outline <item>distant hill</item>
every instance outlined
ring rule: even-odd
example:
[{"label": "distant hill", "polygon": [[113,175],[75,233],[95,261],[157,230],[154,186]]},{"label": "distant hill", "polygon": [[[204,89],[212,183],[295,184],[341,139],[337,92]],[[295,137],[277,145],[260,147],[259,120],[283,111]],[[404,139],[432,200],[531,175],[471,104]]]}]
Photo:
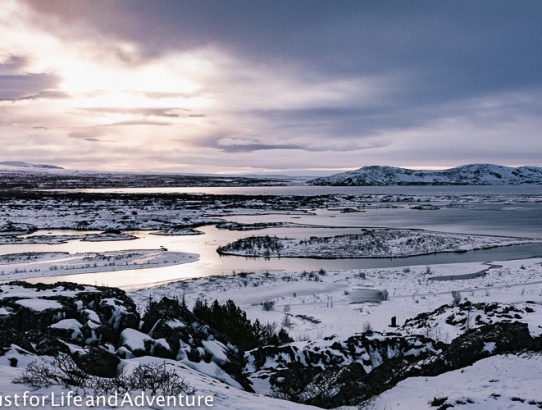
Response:
[{"label": "distant hill", "polygon": [[367,166],[356,170],[319,178],[307,182],[312,185],[359,186],[413,185],[497,185],[542,184],[542,167],[525,166],[516,168],[490,164],[471,164],[444,170],[415,170],[384,166]]},{"label": "distant hill", "polygon": [[41,164],[32,164],[20,161],[7,161],[5,162],[0,162],[0,167],[4,168],[5,167],[15,168],[36,169],[64,169],[61,167],[53,165]]}]

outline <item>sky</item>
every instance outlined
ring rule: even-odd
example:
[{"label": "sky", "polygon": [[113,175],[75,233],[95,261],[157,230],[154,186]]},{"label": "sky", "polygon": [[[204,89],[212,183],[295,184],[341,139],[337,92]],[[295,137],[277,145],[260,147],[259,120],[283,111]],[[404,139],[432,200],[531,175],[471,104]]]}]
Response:
[{"label": "sky", "polygon": [[71,169],[122,171],[239,174],[243,173],[304,174],[329,174],[368,165],[384,165],[423,169],[440,169],[471,163],[542,166],[542,2],[538,0],[425,0],[339,0],[212,0],[2,0],[0,23],[0,160],[52,164]]}]

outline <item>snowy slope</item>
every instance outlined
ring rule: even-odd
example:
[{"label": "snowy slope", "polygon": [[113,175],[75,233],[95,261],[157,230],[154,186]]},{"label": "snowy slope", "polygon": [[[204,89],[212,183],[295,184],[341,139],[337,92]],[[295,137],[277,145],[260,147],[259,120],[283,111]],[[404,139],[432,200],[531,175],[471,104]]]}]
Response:
[{"label": "snowy slope", "polygon": [[366,186],[375,185],[379,186],[386,185],[493,185],[542,184],[542,168],[527,166],[516,168],[490,164],[472,164],[444,170],[415,170],[383,166],[368,166],[352,171],[337,174],[312,180],[308,184],[317,185],[337,185]]},{"label": "snowy slope", "polygon": [[33,164],[20,161],[7,161],[3,162],[0,162],[0,169],[4,170],[19,170],[17,171],[26,170],[40,170],[63,169],[63,168],[55,165],[41,164]]}]

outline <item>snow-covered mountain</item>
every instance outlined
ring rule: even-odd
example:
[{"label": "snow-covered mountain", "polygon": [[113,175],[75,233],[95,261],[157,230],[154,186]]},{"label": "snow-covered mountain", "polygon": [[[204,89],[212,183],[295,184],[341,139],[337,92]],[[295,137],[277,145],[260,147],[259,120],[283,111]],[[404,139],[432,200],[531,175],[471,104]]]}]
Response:
[{"label": "snow-covered mountain", "polygon": [[20,161],[6,161],[4,162],[0,162],[0,169],[18,170],[31,169],[35,170],[54,169],[63,169],[63,168],[55,165],[41,164],[32,164]]},{"label": "snow-covered mountain", "polygon": [[415,170],[384,166],[366,166],[354,171],[345,172],[315,179],[307,182],[312,185],[368,186],[401,185],[507,185],[530,184],[542,184],[542,168],[529,166],[514,168],[499,165],[487,164],[471,164],[444,170]]}]

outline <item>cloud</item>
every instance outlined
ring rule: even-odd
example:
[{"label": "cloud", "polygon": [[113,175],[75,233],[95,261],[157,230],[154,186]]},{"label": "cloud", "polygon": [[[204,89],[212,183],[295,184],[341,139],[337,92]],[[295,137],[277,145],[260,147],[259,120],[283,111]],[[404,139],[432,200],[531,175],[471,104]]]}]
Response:
[{"label": "cloud", "polygon": [[[58,86],[59,80],[57,75],[45,73],[34,73],[36,74],[12,75],[0,75],[0,101],[14,101],[24,99],[47,98],[65,98],[66,94],[53,89]],[[5,71],[1,68],[0,64],[0,71]]]},{"label": "cloud", "polygon": [[520,8],[504,2],[414,2],[406,6],[401,2],[316,2],[307,0],[263,2],[232,0],[225,4],[204,0],[194,2],[162,1],[6,0],[0,12],[0,144],[10,146],[1,155],[28,161],[33,157],[88,167],[150,169],[236,170],[357,167],[371,163],[398,165],[457,165],[470,160],[477,162],[538,163],[542,86],[539,22],[542,17],[542,4],[529,0]]}]

